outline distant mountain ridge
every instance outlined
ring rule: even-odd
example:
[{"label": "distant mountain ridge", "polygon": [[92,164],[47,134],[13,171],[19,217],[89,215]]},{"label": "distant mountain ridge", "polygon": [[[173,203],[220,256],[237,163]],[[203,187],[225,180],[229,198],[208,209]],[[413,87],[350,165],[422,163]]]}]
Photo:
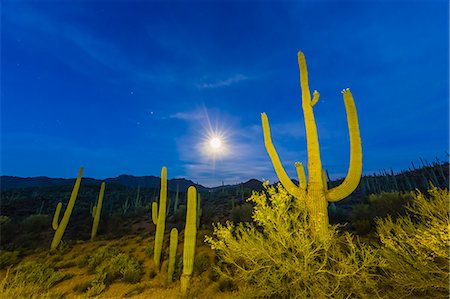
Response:
[{"label": "distant mountain ridge", "polygon": [[[62,178],[51,178],[42,176],[38,177],[26,177],[26,178],[11,176],[0,176],[0,190],[5,191],[5,190],[25,188],[40,187],[51,187],[69,185],[73,185],[75,182],[75,178],[66,179]],[[82,184],[95,185],[100,185],[103,181],[107,183],[114,183],[126,186],[132,188],[136,188],[139,186],[143,188],[160,188],[160,177],[152,176],[140,176],[138,177],[130,175],[121,175],[114,178],[108,178],[104,180],[100,180],[92,178],[82,178]],[[200,191],[208,190],[208,188],[183,178],[177,178],[168,180],[168,189],[175,192],[178,184],[180,192],[184,192],[191,186],[195,186]]]}]

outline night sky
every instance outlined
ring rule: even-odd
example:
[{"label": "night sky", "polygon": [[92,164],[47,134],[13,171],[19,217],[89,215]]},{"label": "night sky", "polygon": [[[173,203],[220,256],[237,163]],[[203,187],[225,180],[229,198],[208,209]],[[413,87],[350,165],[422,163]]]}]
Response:
[{"label": "night sky", "polygon": [[[159,176],[162,165],[168,166],[168,178],[184,177],[207,186],[238,183],[252,178],[278,181],[263,142],[260,114],[266,112],[270,120],[273,141],[287,172],[296,178],[294,161],[307,162],[305,136],[297,60],[297,51],[302,50],[306,56],[311,91],[317,89],[322,97],[314,108],[323,164],[333,178],[346,176],[349,160],[349,141],[345,110],[341,90],[350,86],[357,107],[363,146],[363,173],[370,174],[384,168],[399,171],[422,158],[448,160],[449,134],[449,1],[361,1],[357,2],[327,1],[272,2],[162,1],[1,1],[1,175],[21,176],[75,177],[80,166],[85,166],[84,176],[101,179],[122,174]],[[215,155],[208,147],[209,138],[219,135],[223,146]]]}]

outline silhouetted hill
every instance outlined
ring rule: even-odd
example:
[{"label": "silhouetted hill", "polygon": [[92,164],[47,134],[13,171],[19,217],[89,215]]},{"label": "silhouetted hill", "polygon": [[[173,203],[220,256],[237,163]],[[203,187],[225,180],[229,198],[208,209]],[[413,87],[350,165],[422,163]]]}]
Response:
[{"label": "silhouetted hill", "polygon": [[250,180],[244,183],[243,182],[243,187],[246,188],[259,192],[263,190],[263,186],[261,185],[264,183],[256,179],[250,179]]},{"label": "silhouetted hill", "polygon": [[[75,178],[71,179],[40,177],[28,177],[26,178],[10,176],[0,176],[0,188],[3,192],[5,190],[38,187],[54,187],[72,185],[75,183]],[[139,186],[142,188],[160,188],[160,178],[155,176],[145,176],[137,177],[130,175],[121,175],[114,178],[108,178],[104,180],[100,180],[91,178],[82,178],[82,183],[88,185],[100,185],[102,181],[123,185],[127,187],[136,188]],[[208,189],[201,185],[196,184],[192,181],[181,178],[168,180],[168,189],[175,192],[178,183],[180,192],[185,192],[189,186],[195,185],[198,191],[203,191]]]}]

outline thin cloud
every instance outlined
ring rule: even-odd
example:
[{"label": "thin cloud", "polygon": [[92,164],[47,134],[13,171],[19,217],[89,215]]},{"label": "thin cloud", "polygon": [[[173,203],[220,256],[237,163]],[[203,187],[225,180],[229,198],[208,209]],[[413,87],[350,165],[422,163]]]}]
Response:
[{"label": "thin cloud", "polygon": [[175,119],[187,121],[193,121],[200,120],[205,118],[205,115],[200,111],[189,111],[187,112],[178,112],[169,116],[170,118]]},{"label": "thin cloud", "polygon": [[248,77],[242,74],[237,74],[232,77],[228,78],[224,80],[220,80],[212,82],[204,82],[202,83],[197,85],[199,89],[211,89],[225,87],[243,81],[248,80]]}]

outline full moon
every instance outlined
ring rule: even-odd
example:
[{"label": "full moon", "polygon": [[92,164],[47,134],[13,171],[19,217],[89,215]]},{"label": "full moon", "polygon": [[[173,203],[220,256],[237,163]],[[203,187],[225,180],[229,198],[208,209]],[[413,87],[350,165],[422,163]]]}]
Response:
[{"label": "full moon", "polygon": [[222,143],[220,139],[216,137],[212,137],[214,138],[210,139],[209,143],[210,147],[214,150],[217,150],[221,148]]}]

